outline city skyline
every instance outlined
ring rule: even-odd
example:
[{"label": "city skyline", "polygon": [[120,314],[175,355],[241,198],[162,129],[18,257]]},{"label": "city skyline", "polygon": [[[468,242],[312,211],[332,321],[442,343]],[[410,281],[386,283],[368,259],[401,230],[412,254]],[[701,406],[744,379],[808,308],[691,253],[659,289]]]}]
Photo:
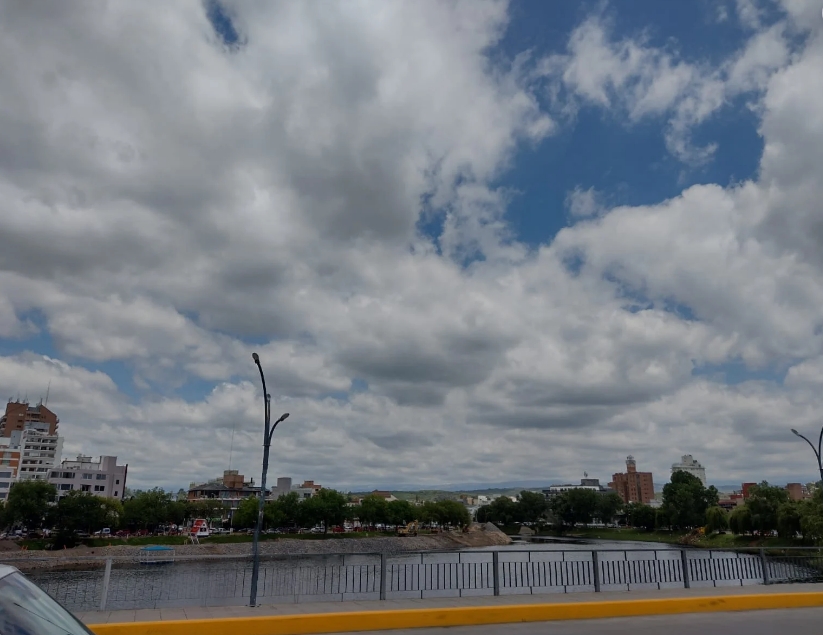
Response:
[{"label": "city skyline", "polygon": [[607,482],[629,454],[662,481],[682,455],[691,454],[707,467],[710,482],[809,482],[819,478],[812,451],[791,429],[815,438],[823,422],[823,243],[819,167],[823,161],[823,25],[819,5],[801,1],[671,3],[579,1],[233,3],[209,2],[80,4],[45,12],[35,3],[9,3],[2,9],[0,72],[8,97],[0,105],[0,395],[46,398],[59,417],[65,455],[123,456],[132,488],[190,483],[232,469],[259,480],[264,406],[252,351],[265,366],[274,417],[290,412],[273,437],[269,473],[343,486],[517,481],[543,477],[575,481],[585,470]]}]

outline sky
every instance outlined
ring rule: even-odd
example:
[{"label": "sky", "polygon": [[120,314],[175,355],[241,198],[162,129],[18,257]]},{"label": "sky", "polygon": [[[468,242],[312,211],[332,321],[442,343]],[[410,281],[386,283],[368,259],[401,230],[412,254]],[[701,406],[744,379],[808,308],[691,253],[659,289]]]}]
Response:
[{"label": "sky", "polygon": [[47,402],[60,418],[65,456],[110,454],[129,464],[130,487],[184,487],[234,469],[259,481],[264,399],[252,352],[260,354],[275,415],[291,413],[274,434],[270,474],[345,488],[579,479],[586,472],[607,482],[630,454],[661,483],[682,454],[694,454],[715,483],[810,481],[818,472],[812,452],[789,428],[816,435],[823,423],[823,179],[823,20],[820,3],[807,0],[582,1],[498,0],[108,2],[86,0],[70,3],[0,3],[0,396]]}]

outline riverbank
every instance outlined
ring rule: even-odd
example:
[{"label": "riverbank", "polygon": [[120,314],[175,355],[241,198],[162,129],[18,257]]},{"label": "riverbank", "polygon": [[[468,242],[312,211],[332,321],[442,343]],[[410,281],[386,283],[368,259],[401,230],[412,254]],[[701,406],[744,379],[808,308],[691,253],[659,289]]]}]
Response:
[{"label": "riverbank", "polygon": [[[493,525],[473,525],[468,532],[452,532],[412,537],[385,536],[360,538],[356,540],[343,538],[330,538],[315,540],[282,536],[259,543],[259,548],[261,556],[300,556],[363,553],[378,553],[399,554],[405,552],[436,551],[450,551],[473,547],[503,546],[511,543],[511,539]],[[137,558],[142,545],[113,545],[102,547],[83,546],[58,551],[32,550],[0,551],[0,562],[11,564],[22,570],[46,569],[68,569],[102,567],[105,558],[131,560]],[[198,558],[221,557],[250,557],[252,546],[250,542],[235,543],[187,544],[174,546],[175,557]]]},{"label": "riverbank", "polygon": [[806,546],[801,541],[774,537],[738,536],[730,533],[691,537],[687,531],[655,531],[651,532],[639,529],[578,528],[563,535],[571,538],[594,539],[600,540],[654,542],[659,543],[693,546],[692,547],[717,549],[730,548],[780,548]]}]

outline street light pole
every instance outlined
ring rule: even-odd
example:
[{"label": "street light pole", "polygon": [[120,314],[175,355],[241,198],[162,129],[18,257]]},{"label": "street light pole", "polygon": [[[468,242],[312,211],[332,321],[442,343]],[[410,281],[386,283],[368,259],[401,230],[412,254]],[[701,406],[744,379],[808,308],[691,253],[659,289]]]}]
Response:
[{"label": "street light pole", "polygon": [[258,504],[258,515],[253,540],[253,566],[249,606],[254,608],[257,604],[257,588],[259,573],[259,536],[261,531],[264,513],[264,507],[266,491],[266,479],[268,467],[269,453],[272,436],[277,425],[289,417],[289,413],[283,414],[272,426],[270,420],[270,411],[271,397],[267,390],[263,370],[257,353],[253,353],[253,359],[258,368],[263,388],[264,402],[264,447],[261,487]]},{"label": "street light pole", "polygon": [[796,429],[791,429],[792,433],[806,441],[812,449],[816,457],[818,465],[821,481],[823,481],[823,460],[821,457],[821,453],[823,450],[823,429],[822,427],[817,447],[815,448],[814,444],[806,437],[798,432]]}]

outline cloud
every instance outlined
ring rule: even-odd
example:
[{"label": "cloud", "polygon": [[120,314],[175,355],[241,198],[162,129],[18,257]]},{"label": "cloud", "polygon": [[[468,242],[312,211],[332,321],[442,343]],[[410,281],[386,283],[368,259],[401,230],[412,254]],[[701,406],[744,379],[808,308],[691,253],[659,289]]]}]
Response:
[{"label": "cloud", "polygon": [[630,126],[649,118],[664,118],[668,121],[664,136],[669,152],[686,164],[697,166],[710,161],[718,147],[713,141],[701,147],[692,143],[692,131],[741,95],[763,90],[769,77],[788,62],[790,52],[785,22],[778,22],[763,30],[754,18],[759,15],[753,2],[738,2],[739,8],[749,24],[758,29],[743,48],[718,65],[702,60],[691,60],[669,41],[666,45],[655,45],[647,31],[634,36],[616,37],[614,23],[603,13],[592,15],[573,30],[568,40],[566,53],[552,55],[542,60],[538,73],[552,82],[556,108],[568,115],[587,105],[614,112],[617,119],[624,118]]},{"label": "cloud", "polygon": [[[271,476],[288,475],[333,485],[575,478],[585,469],[606,479],[631,452],[643,466],[663,475],[680,453],[694,453],[716,478],[780,477],[801,448],[782,438],[787,422],[810,427],[821,404],[813,386],[821,353],[819,191],[821,42],[817,31],[794,40],[803,7],[787,4],[787,21],[758,27],[740,49],[719,64],[694,59],[649,37],[619,37],[601,14],[584,20],[570,35],[565,54],[542,60],[524,53],[508,60],[498,47],[507,29],[508,4],[473,0],[438,3],[222,3],[238,37],[230,47],[214,29],[201,3],[78,4],[46,13],[32,3],[6,3],[0,10],[0,76],[8,96],[0,106],[0,230],[0,335],[9,352],[0,355],[0,393],[40,395],[51,380],[50,403],[61,418],[67,453],[116,454],[128,463],[133,486],[182,486],[217,475],[230,464],[250,477],[259,471],[262,400],[251,350],[262,358],[275,413],[292,413],[276,432]],[[608,197],[584,182],[567,197],[572,224],[535,249],[521,243],[509,222],[506,177],[518,156],[551,138],[575,110],[589,105],[617,112],[631,123],[659,119],[671,151],[686,162],[708,160],[713,146],[693,146],[690,131],[743,94],[758,117],[765,147],[757,179],[729,186],[703,183],[655,205],[611,208]],[[784,382],[747,382],[730,387],[693,371],[742,360],[750,368],[789,368]],[[762,456],[762,474],[751,474],[751,453]],[[127,369],[134,386],[110,367],[113,362]],[[556,89],[557,102],[545,103],[546,90]]]}]

